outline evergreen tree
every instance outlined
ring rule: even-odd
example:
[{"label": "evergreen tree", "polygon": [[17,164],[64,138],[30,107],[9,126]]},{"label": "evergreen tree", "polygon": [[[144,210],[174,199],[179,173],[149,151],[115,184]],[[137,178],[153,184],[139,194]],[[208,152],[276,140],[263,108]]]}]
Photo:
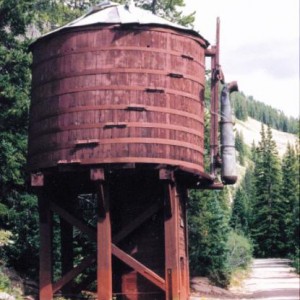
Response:
[{"label": "evergreen tree", "polygon": [[0,224],[0,229],[3,228],[12,232],[11,238],[14,243],[10,245],[6,256],[22,271],[26,271],[28,275],[32,269],[36,269],[37,265],[37,219],[36,198],[28,193],[25,183],[25,171],[27,144],[28,113],[31,77],[30,73],[31,56],[27,50],[29,41],[24,37],[27,26],[31,21],[33,16],[33,1],[27,0],[14,1],[4,0],[0,2],[0,118],[0,199],[1,203]]},{"label": "evergreen tree", "polygon": [[[282,172],[283,176],[281,192],[282,194],[282,200],[284,207],[284,215],[283,215],[285,234],[285,238],[284,242],[286,247],[285,254],[295,254],[298,246],[299,248],[299,201],[300,193],[299,180],[300,182],[299,173],[299,160],[296,153],[295,148],[288,144],[286,152],[283,159],[282,166]],[[298,152],[299,150],[297,147],[296,149]]]},{"label": "evergreen tree", "polygon": [[[171,1],[167,0],[135,0],[134,2],[137,6],[150,11],[155,14],[164,18],[172,22],[177,23],[181,25],[189,27],[193,27],[193,23],[195,19],[195,12],[188,15],[183,15],[182,11],[177,8],[181,8],[185,6],[184,0],[175,0]],[[117,0],[113,2],[115,2],[123,4],[129,1],[127,0]]]},{"label": "evergreen tree", "polygon": [[248,117],[247,103],[245,95],[242,93],[233,93],[232,97],[231,95],[231,100],[233,104],[234,114],[238,120],[246,121]]},{"label": "evergreen tree", "polygon": [[248,205],[249,201],[248,196],[243,186],[241,185],[237,190],[235,195],[232,209],[232,213],[230,221],[230,224],[233,229],[238,232],[241,232],[245,235],[247,235],[249,226],[248,221]]},{"label": "evergreen tree", "polygon": [[241,131],[237,131],[236,133],[235,140],[235,147],[236,149],[239,153],[238,160],[239,158],[239,162],[243,167],[245,164],[245,160],[246,152],[246,146],[244,142],[244,140],[243,133]]},{"label": "evergreen tree", "polygon": [[217,191],[191,191],[189,199],[189,208],[188,212],[190,248],[189,252],[190,256],[190,267],[192,275],[198,275],[207,276],[216,283],[222,286],[228,285],[230,276],[229,266],[227,264],[227,260],[228,250],[226,246],[228,238],[229,230],[228,219],[221,206],[220,197]]},{"label": "evergreen tree", "polygon": [[275,143],[272,138],[272,132],[269,126],[266,133],[262,125],[261,138],[257,152],[257,157],[255,167],[255,183],[256,189],[254,202],[252,207],[253,211],[252,237],[255,243],[255,252],[257,256],[264,257],[274,257],[282,255],[284,247],[284,234],[282,220],[283,207],[281,201],[280,187],[281,183],[281,174],[280,163]]},{"label": "evergreen tree", "polygon": [[254,176],[253,165],[250,163],[248,167],[247,167],[245,175],[242,181],[235,194],[232,209],[230,224],[232,228],[239,232],[246,237],[250,237],[250,229],[252,226],[253,221],[252,204],[255,197],[255,189]]}]

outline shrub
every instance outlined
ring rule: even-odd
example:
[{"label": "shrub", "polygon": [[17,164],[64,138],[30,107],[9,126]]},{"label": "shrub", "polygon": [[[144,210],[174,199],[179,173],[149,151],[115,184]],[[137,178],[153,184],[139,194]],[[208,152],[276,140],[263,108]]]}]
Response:
[{"label": "shrub", "polygon": [[294,267],[297,274],[300,274],[300,248],[297,248],[296,251],[295,255],[294,255],[291,257],[292,261],[292,266]]},{"label": "shrub", "polygon": [[251,244],[249,240],[245,237],[232,230],[231,232],[230,230],[229,236],[227,242],[228,254],[227,259],[227,263],[231,271],[234,271],[240,268],[244,269],[248,267],[251,262],[253,249]]}]

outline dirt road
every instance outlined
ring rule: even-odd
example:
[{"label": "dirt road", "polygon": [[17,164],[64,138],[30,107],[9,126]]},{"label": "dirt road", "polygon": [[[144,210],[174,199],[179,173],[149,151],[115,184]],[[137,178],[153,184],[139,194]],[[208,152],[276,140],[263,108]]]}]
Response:
[{"label": "dirt road", "polygon": [[288,260],[282,259],[256,259],[253,263],[252,270],[251,274],[249,278],[245,280],[242,289],[242,294],[240,299],[255,299],[290,300],[300,300],[299,287],[299,276],[296,275],[288,264]]},{"label": "dirt road", "polygon": [[216,295],[192,296],[191,300],[234,299],[244,300],[248,299],[265,300],[300,300],[300,293],[299,289],[300,283],[299,276],[293,272],[292,268],[288,264],[288,260],[282,259],[255,259],[252,266],[252,270],[248,279],[246,279],[241,287],[232,289],[232,295],[221,295],[216,297]]}]

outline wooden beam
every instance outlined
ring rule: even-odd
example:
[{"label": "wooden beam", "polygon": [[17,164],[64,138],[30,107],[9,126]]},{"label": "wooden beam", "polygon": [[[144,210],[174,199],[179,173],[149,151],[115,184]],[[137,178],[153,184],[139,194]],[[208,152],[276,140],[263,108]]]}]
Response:
[{"label": "wooden beam", "polygon": [[98,208],[97,236],[97,300],[107,300],[112,299],[112,263],[111,240],[111,227],[109,205],[108,191],[107,190],[104,183],[101,181],[96,181],[98,196],[98,205],[100,209]]},{"label": "wooden beam", "polygon": [[56,282],[54,283],[53,288],[53,293],[57,292],[59,290],[77,276],[83,271],[94,263],[96,259],[94,255],[91,255],[83,259],[81,263],[67,273],[60,279]]},{"label": "wooden beam", "polygon": [[39,276],[39,295],[40,299],[47,300],[52,300],[53,296],[52,277],[52,222],[52,216],[49,205],[50,200],[48,196],[52,194],[51,191],[44,189],[40,189],[38,193],[39,214],[40,218],[40,248],[39,257],[40,261]]},{"label": "wooden beam", "polygon": [[[60,226],[61,248],[61,277],[73,270],[74,266],[74,261],[73,238],[73,225],[63,219],[65,218],[60,217]],[[60,189],[59,196],[60,200],[60,204],[67,212],[72,212],[74,207],[74,199],[76,199],[76,193],[64,185]],[[73,289],[72,282],[62,287],[62,295],[67,295],[71,294]]]},{"label": "wooden beam", "polygon": [[174,182],[175,178],[174,180],[174,172],[171,170],[165,168],[161,168],[159,171],[159,178],[160,180],[164,180],[172,182]]},{"label": "wooden beam", "polygon": [[158,212],[161,207],[162,206],[158,203],[154,203],[153,205],[135,219],[126,226],[118,233],[113,236],[113,243],[117,244],[119,242],[135,230],[142,224],[157,212]]},{"label": "wooden beam", "polygon": [[89,237],[92,241],[96,241],[96,230],[86,225],[81,221],[76,218],[53,202],[51,202],[50,205],[51,210],[72,225],[78,228],[79,229]]},{"label": "wooden beam", "polygon": [[165,265],[166,283],[166,300],[182,299],[184,298],[180,298],[180,276],[179,241],[179,222],[180,218],[179,211],[179,199],[177,199],[176,190],[176,186],[173,187],[169,182],[164,184],[165,189],[165,193],[166,201],[170,204],[165,215]]},{"label": "wooden beam", "polygon": [[164,291],[165,291],[165,280],[148,268],[133,258],[125,252],[116,246],[116,245],[112,244],[112,254],[129,266],[141,275],[150,281],[155,285]]}]

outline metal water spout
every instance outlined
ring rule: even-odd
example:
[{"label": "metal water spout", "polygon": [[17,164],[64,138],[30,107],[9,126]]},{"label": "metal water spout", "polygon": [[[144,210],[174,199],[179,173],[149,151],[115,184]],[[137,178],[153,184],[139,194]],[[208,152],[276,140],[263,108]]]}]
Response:
[{"label": "metal water spout", "polygon": [[235,140],[233,128],[232,112],[231,107],[229,94],[235,91],[238,91],[238,87],[237,82],[234,81],[224,86],[222,90],[221,97],[221,153],[222,161],[221,176],[223,184],[234,184],[237,179],[237,175],[235,147]]}]

